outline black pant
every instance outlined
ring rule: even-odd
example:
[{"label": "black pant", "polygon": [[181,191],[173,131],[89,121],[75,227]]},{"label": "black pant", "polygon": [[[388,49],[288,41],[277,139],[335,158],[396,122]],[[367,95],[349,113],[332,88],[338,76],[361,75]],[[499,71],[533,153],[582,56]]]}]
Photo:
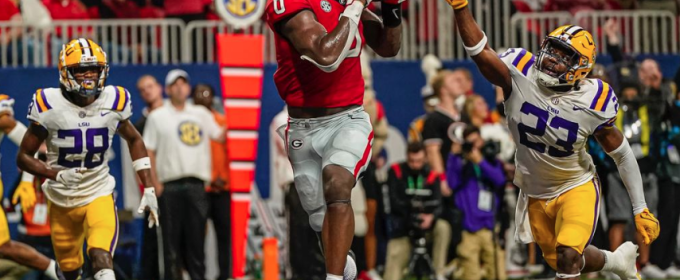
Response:
[{"label": "black pant", "polygon": [[676,248],[677,242],[678,224],[680,220],[680,208],[675,205],[680,199],[680,184],[667,180],[660,180],[658,185],[659,191],[658,218],[660,225],[660,233],[658,238],[651,246],[650,262],[664,269],[668,268],[676,258]]},{"label": "black pant", "polygon": [[165,279],[172,280],[182,280],[182,268],[186,269],[192,280],[205,280],[204,245],[206,224],[209,206],[204,187],[204,182],[195,178],[184,178],[164,183],[164,189],[159,200],[161,211],[159,215],[162,229],[164,252]]},{"label": "black pant", "polygon": [[146,225],[150,214],[150,212],[146,212],[143,224],[143,236],[141,252],[140,269],[140,274],[139,279],[154,280],[160,280],[159,269],[159,252],[157,232],[157,227],[150,228]]},{"label": "black pant", "polygon": [[230,278],[231,274],[231,257],[230,214],[230,192],[221,192],[217,193],[211,192],[207,194],[210,206],[209,216],[212,221],[216,233],[219,274],[217,280],[226,280]]},{"label": "black pant", "polygon": [[316,234],[309,224],[309,218],[307,213],[302,207],[299,196],[293,183],[291,184],[285,199],[289,229],[289,235],[290,262],[293,275],[291,279],[317,280],[326,280],[325,261],[319,246],[319,240]]}]

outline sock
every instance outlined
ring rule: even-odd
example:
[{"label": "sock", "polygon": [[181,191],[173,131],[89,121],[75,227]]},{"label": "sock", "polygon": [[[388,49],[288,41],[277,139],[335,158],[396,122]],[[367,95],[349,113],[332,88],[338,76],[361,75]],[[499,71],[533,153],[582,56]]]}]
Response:
[{"label": "sock", "polygon": [[604,265],[602,269],[602,271],[614,271],[612,270],[615,266],[614,264],[616,260],[614,253],[606,250],[601,250],[603,249],[599,250],[604,254],[605,260]]},{"label": "sock", "polygon": [[44,275],[51,279],[55,280],[59,280],[59,279],[56,273],[56,263],[54,260],[50,260],[50,263],[45,271],[43,271]]},{"label": "sock", "polygon": [[331,274],[327,274],[327,276],[326,280],[343,280],[343,276],[340,276]]},{"label": "sock", "polygon": [[115,280],[115,275],[112,269],[103,269],[94,274],[94,279],[97,280]]}]

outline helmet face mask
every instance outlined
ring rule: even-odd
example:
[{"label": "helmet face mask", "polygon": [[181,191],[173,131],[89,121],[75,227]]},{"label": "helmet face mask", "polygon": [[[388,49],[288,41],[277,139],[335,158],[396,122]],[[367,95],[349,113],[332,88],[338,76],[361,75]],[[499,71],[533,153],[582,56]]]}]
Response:
[{"label": "helmet face mask", "polygon": [[92,97],[96,97],[103,91],[108,73],[109,68],[106,55],[102,49],[95,43],[91,40],[82,38],[73,40],[64,46],[60,54],[59,66],[60,76],[60,84],[67,93],[73,97],[77,96],[87,98]]},{"label": "helmet face mask", "polygon": [[537,82],[545,87],[562,91],[571,89],[592,70],[595,60],[595,46],[590,33],[577,26],[567,25],[558,28],[547,36],[541,45],[541,49],[538,54],[537,61],[534,65],[537,70]]},{"label": "helmet face mask", "polygon": [[97,96],[101,92],[100,89],[100,79],[104,75],[104,72],[107,68],[107,66],[101,65],[84,65],[83,64],[73,67],[67,67],[66,70],[69,80],[76,82],[71,84],[73,89],[72,93],[76,93],[83,97]]}]

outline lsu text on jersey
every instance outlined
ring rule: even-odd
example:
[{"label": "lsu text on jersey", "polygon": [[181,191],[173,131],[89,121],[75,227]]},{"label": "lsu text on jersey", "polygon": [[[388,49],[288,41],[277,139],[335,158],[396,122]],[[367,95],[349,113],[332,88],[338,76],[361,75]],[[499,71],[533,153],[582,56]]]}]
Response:
[{"label": "lsu text on jersey", "polygon": [[58,88],[39,89],[34,95],[28,113],[28,120],[45,128],[49,132],[46,140],[47,148],[47,164],[51,167],[60,169],[79,168],[87,168],[79,186],[67,186],[52,180],[46,180],[41,187],[49,201],[49,214],[52,227],[52,240],[58,262],[64,271],[72,271],[81,267],[83,263],[82,247],[85,237],[89,248],[99,248],[113,253],[118,237],[118,221],[113,196],[115,180],[109,173],[109,168],[105,155],[111,144],[120,122],[130,119],[131,113],[130,93],[122,87],[106,86],[96,100],[86,107],[80,107],[70,102]]},{"label": "lsu text on jersey", "polygon": [[[518,232],[516,238],[525,243],[536,241],[544,252],[544,257],[552,267],[556,268],[556,247],[561,246],[570,247],[581,253],[590,242],[595,230],[599,213],[601,190],[593,162],[585,148],[588,137],[600,129],[611,127],[615,121],[618,109],[617,99],[610,85],[600,80],[583,78],[589,71],[575,72],[581,77],[571,91],[561,92],[550,90],[537,81],[542,74],[534,64],[540,62],[537,57],[525,49],[512,48],[499,56],[509,69],[512,80],[512,90],[505,102],[508,125],[517,146],[515,183],[521,190],[516,217]],[[578,34],[580,40],[592,42],[592,36],[585,30],[571,26],[559,27],[551,36],[573,40]],[[580,54],[589,52],[590,56],[578,61],[582,65],[594,64],[594,44]],[[575,81],[574,72],[566,75],[568,80]]]}]

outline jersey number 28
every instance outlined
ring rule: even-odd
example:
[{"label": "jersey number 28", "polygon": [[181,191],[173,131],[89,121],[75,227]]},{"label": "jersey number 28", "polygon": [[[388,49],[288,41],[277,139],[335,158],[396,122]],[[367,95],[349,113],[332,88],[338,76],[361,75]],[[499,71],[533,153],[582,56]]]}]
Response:
[{"label": "jersey number 28", "polygon": [[[537,122],[536,127],[531,127],[521,123],[518,124],[518,128],[520,139],[520,143],[525,146],[544,154],[546,150],[546,145],[543,143],[529,141],[527,134],[531,134],[540,137],[544,137],[546,130],[549,116],[549,112],[525,101],[522,105],[520,111],[524,114],[537,116]],[[572,122],[554,115],[549,124],[550,127],[556,129],[567,129],[567,140],[557,139],[555,144],[563,149],[563,151],[553,146],[548,147],[548,155],[555,157],[566,157],[573,154],[573,145],[576,141],[579,127],[578,123]]]},{"label": "jersey number 28", "polygon": [[[85,167],[89,169],[94,168],[100,165],[104,162],[104,155],[109,147],[109,133],[108,128],[90,128],[85,131],[85,143],[83,143],[83,134],[81,129],[76,129],[58,130],[57,137],[61,139],[72,138],[74,143],[73,147],[59,147],[58,156],[57,164],[69,168]],[[84,161],[84,165],[82,160],[69,160],[66,158],[69,154],[74,155],[82,154],[84,146],[87,150]],[[95,140],[97,136],[101,136],[101,145],[98,147]],[[99,155],[97,160],[93,159],[95,155]]]}]

